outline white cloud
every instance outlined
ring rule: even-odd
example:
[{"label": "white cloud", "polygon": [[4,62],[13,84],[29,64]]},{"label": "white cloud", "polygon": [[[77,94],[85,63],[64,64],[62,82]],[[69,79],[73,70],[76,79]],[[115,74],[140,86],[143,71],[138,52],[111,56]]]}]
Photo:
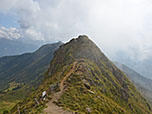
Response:
[{"label": "white cloud", "polygon": [[38,32],[36,31],[32,28],[27,28],[29,29],[25,29],[24,32],[24,37],[26,37],[32,40],[40,40],[44,41],[45,40],[41,32]]},{"label": "white cloud", "polygon": [[7,28],[0,26],[0,40],[1,38],[12,39],[10,40],[14,39],[18,39],[22,37],[22,36],[19,30],[15,28]]},{"label": "white cloud", "polygon": [[7,12],[13,10],[15,11],[23,9],[23,10],[27,10],[32,12],[36,12],[37,10],[41,10],[39,8],[39,4],[38,3],[33,1],[34,0],[1,0],[0,3],[0,11],[3,12]]},{"label": "white cloud", "polygon": [[20,28],[25,37],[29,37],[30,39],[52,41],[62,40],[66,41],[70,38],[79,34],[86,34],[90,36],[109,56],[114,56],[116,52],[120,51],[124,51],[133,58],[138,58],[139,60],[143,60],[151,57],[152,45],[152,1],[148,0],[33,0],[0,0],[0,12],[15,12],[19,16],[19,20]]}]

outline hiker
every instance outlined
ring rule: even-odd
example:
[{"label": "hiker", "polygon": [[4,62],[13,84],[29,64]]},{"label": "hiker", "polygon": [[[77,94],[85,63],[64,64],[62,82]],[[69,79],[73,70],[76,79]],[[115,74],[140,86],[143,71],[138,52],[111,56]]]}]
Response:
[{"label": "hiker", "polygon": [[42,98],[44,101],[46,96],[46,92],[45,90],[42,94]]}]

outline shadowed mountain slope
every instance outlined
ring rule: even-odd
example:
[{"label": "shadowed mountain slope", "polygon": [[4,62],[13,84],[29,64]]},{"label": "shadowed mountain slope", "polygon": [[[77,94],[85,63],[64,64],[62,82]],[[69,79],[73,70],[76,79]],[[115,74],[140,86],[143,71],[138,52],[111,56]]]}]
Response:
[{"label": "shadowed mountain slope", "polygon": [[125,65],[121,64],[117,62],[115,62],[116,66],[122,70],[128,77],[132,82],[133,83],[134,83],[137,88],[145,97],[146,98],[150,101],[151,105],[152,103],[152,80],[145,77],[141,75],[135,71]]},{"label": "shadowed mountain slope", "polygon": [[50,62],[53,57],[54,50],[55,52],[63,42],[57,42],[59,43],[49,44],[45,45],[41,47],[36,51],[32,53],[28,53],[20,55],[12,56],[8,56],[0,58],[0,102],[0,112],[8,107],[13,106],[10,104],[13,104],[19,100],[23,99],[32,89],[33,88],[35,88],[41,83],[44,76],[44,72],[46,72],[48,68]]},{"label": "shadowed mountain slope", "polygon": [[[48,62],[53,58],[53,54],[56,49],[61,45],[60,41],[59,43],[53,44],[48,44],[43,46],[33,53],[27,53],[22,55],[12,56],[8,56],[0,58],[0,90],[7,88],[7,83],[12,82],[23,83],[27,83],[33,81],[31,80],[35,80],[40,73],[41,72],[47,69],[48,65],[49,65]],[[5,85],[5,87],[2,86]]]}]

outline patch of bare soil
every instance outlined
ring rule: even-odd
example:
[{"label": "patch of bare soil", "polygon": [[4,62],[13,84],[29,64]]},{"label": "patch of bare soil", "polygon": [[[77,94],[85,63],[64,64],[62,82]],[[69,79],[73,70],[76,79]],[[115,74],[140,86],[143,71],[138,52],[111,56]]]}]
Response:
[{"label": "patch of bare soil", "polygon": [[60,87],[60,91],[56,93],[55,92],[52,96],[52,99],[47,103],[47,107],[48,108],[44,109],[44,114],[75,114],[72,112],[66,111],[62,109],[62,108],[57,106],[54,102],[57,102],[60,97],[64,92],[64,83],[70,76],[74,71],[76,66],[76,62],[75,61],[73,66],[63,79],[60,84],[59,89]]}]

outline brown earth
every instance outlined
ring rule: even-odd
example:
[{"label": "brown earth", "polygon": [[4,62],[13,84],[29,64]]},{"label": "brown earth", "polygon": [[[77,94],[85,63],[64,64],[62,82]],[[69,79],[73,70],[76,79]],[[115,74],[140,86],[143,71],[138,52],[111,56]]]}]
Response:
[{"label": "brown earth", "polygon": [[60,89],[60,91],[56,93],[55,92],[52,96],[52,99],[47,103],[47,107],[48,108],[44,109],[44,114],[75,114],[73,112],[67,111],[66,111],[60,107],[59,107],[53,102],[56,102],[64,92],[64,83],[71,75],[74,71],[76,66],[76,62],[74,62],[73,66],[70,70],[62,80],[59,87]]}]

